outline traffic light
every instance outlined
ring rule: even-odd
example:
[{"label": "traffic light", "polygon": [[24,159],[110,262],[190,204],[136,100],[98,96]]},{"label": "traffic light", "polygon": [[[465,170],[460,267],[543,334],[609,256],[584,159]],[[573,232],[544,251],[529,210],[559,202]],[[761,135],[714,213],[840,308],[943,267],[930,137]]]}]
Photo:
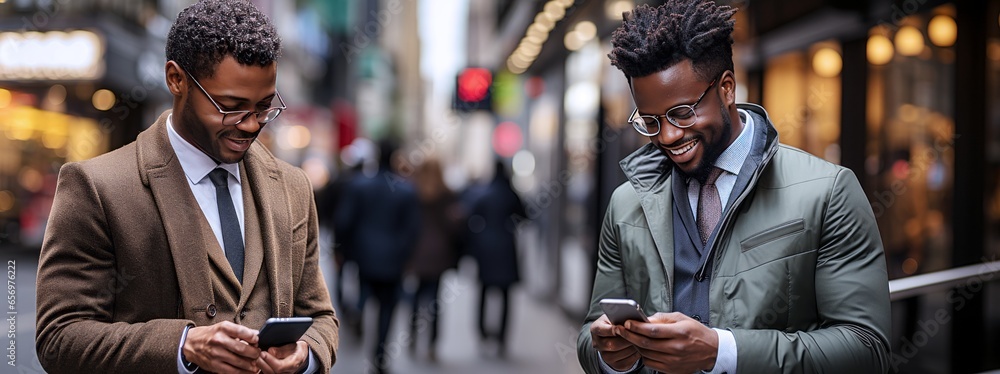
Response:
[{"label": "traffic light", "polygon": [[482,68],[474,68],[470,67],[462,70],[458,75],[456,79],[456,87],[453,108],[459,111],[468,112],[479,110],[492,110],[492,91],[493,75],[488,69]]}]

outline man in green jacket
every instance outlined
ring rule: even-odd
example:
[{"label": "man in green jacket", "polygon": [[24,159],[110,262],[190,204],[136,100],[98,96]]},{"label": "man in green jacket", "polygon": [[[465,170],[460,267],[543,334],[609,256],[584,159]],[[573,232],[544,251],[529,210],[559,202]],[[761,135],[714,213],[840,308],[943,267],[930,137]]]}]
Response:
[{"label": "man in green jacket", "polygon": [[[612,37],[611,62],[628,78],[637,107],[628,121],[651,142],[620,162],[628,180],[613,193],[601,230],[596,276],[590,309],[577,344],[580,363],[588,373],[648,372],[679,373],[709,372],[718,373],[885,373],[889,366],[890,303],[882,245],[871,207],[853,172],[779,143],[777,133],[763,107],[736,103],[732,56],[733,9],[706,1],[670,1],[659,7],[640,6],[628,15]],[[630,321],[613,326],[598,303],[605,298],[633,298],[649,315],[649,322]]]}]

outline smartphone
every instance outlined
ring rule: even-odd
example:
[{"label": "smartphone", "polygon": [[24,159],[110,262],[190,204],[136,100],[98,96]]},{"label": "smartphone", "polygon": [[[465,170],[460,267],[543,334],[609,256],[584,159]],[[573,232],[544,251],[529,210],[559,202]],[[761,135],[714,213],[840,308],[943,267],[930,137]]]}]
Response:
[{"label": "smartphone", "polygon": [[645,322],[649,322],[645,314],[636,301],[629,299],[601,299],[600,305],[610,321],[614,325],[623,325],[626,321],[631,320]]},{"label": "smartphone", "polygon": [[290,317],[288,318],[271,318],[266,321],[264,326],[259,331],[258,338],[259,336],[258,347],[262,350],[266,350],[271,347],[281,346],[294,343],[306,332],[314,320],[310,317]]}]

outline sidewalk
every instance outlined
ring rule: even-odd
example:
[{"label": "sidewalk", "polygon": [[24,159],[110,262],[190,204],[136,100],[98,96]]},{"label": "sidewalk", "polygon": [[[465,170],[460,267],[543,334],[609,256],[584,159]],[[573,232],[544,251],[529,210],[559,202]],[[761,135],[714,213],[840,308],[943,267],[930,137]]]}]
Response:
[{"label": "sidewalk", "polygon": [[[437,346],[437,362],[430,362],[426,357],[426,347],[418,346],[416,357],[408,350],[410,304],[405,301],[398,303],[388,341],[387,351],[390,356],[390,373],[432,373],[582,373],[576,354],[576,340],[580,325],[567,319],[556,305],[543,302],[532,296],[521,286],[511,289],[511,305],[506,358],[497,358],[495,343],[480,343],[477,318],[480,287],[476,278],[475,263],[467,260],[461,263],[458,271],[447,272],[442,280],[440,296],[441,302],[440,328]],[[336,374],[362,374],[370,367],[375,340],[376,318],[370,307],[365,318],[363,337],[359,341],[344,324],[341,329],[338,359],[332,370]],[[324,274],[332,274],[332,260],[324,257],[321,261]],[[345,280],[348,295],[353,295],[350,290],[354,285]],[[344,273],[351,279],[351,271]],[[328,281],[332,294],[333,284]],[[427,336],[421,336],[422,343]]]}]

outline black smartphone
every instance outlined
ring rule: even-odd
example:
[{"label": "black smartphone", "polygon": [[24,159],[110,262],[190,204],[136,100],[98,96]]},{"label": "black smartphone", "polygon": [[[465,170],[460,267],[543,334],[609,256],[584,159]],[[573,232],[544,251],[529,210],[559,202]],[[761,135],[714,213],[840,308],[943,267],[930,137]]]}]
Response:
[{"label": "black smartphone", "polygon": [[630,299],[601,299],[600,305],[610,321],[614,325],[624,325],[625,321],[632,320],[644,322],[649,322],[645,314],[642,310],[638,303]]},{"label": "black smartphone", "polygon": [[259,331],[258,338],[259,336],[258,347],[262,350],[266,350],[271,347],[281,346],[294,343],[306,332],[314,320],[310,317],[290,317],[288,318],[271,318],[266,321],[264,326]]}]

